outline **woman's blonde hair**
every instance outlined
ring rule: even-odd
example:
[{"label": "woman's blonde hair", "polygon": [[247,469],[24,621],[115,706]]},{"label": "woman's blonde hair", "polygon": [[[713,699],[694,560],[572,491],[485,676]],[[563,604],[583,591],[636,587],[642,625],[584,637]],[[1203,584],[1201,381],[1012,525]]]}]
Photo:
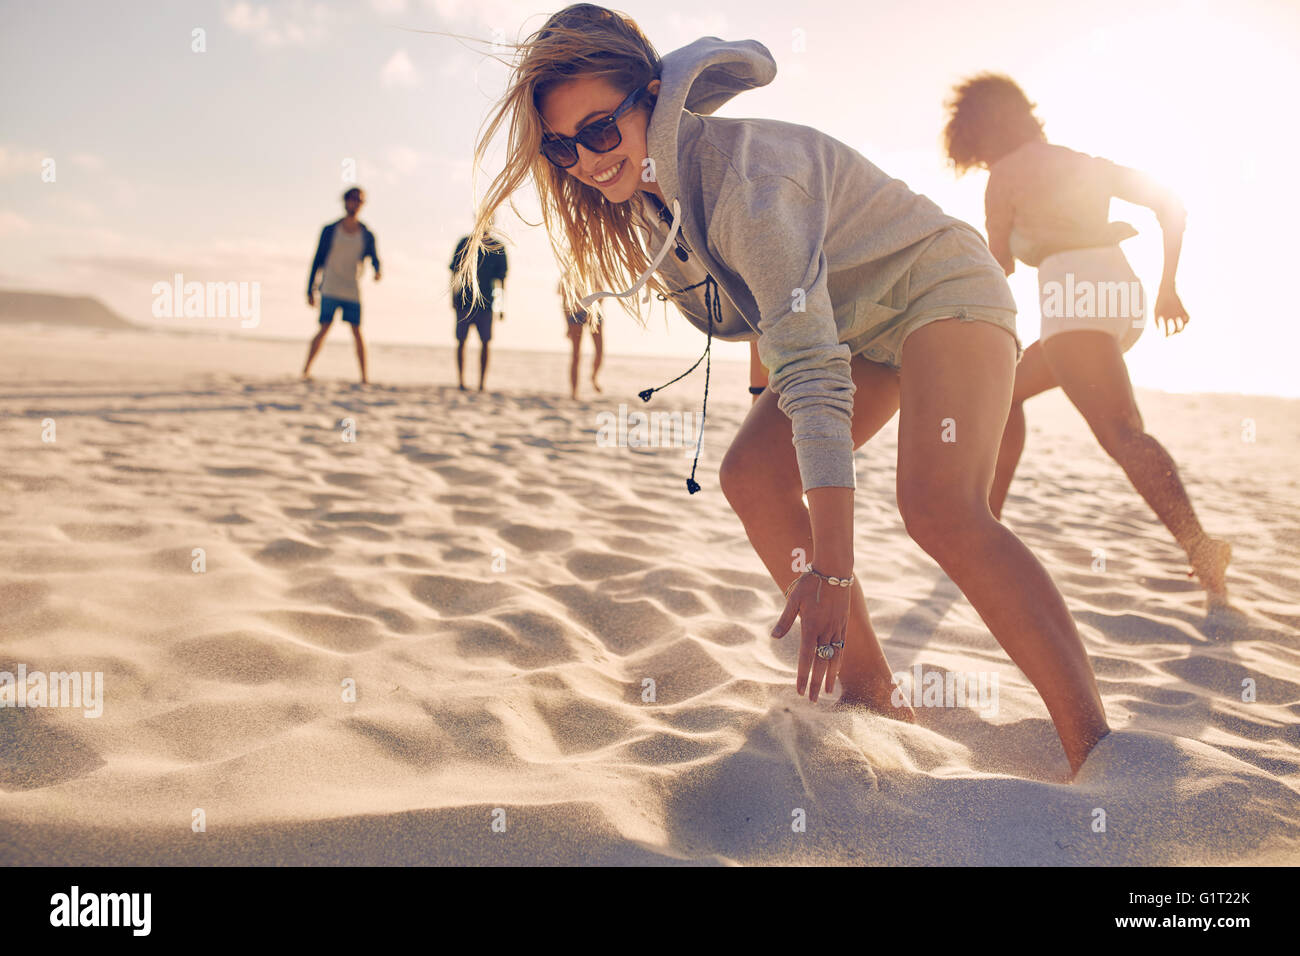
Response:
[{"label": "woman's blonde hair", "polygon": [[[572,4],[550,17],[543,27],[520,44],[508,44],[516,50],[508,89],[475,146],[474,163],[475,197],[480,163],[497,133],[509,119],[509,140],[506,165],[475,212],[475,222],[466,252],[452,282],[455,290],[473,289],[476,304],[480,297],[475,267],[480,248],[491,248],[495,240],[482,238],[498,207],[508,201],[518,215],[511,197],[531,174],[540,202],[544,226],[561,271],[565,309],[576,309],[579,295],[602,289],[620,289],[632,284],[649,265],[648,234],[633,228],[637,218],[632,202],[612,203],[600,191],[553,164],[540,153],[544,130],[540,107],[543,97],[555,88],[578,77],[600,77],[627,95],[660,76],[660,56],[634,21],[626,15],[592,4]],[[634,109],[653,108],[656,97],[647,94]],[[646,284],[656,291],[667,292],[654,275]],[[618,301],[641,321],[639,302],[634,314],[625,298]],[[592,303],[591,316],[599,317],[599,303]]]}]

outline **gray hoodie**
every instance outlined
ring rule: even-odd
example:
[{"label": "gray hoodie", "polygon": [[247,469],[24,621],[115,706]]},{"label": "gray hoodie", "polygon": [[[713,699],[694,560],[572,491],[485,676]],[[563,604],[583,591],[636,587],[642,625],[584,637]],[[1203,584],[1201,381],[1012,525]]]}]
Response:
[{"label": "gray hoodie", "polygon": [[[708,277],[723,291],[710,332],[725,340],[758,340],[758,350],[781,409],[789,418],[803,487],[856,487],[851,432],[854,386],[851,376],[849,339],[905,310],[890,292],[940,231],[955,226],[979,233],[880,170],[852,148],[813,128],[775,120],[708,116],[739,92],[768,84],[776,75],[776,62],[762,43],[704,37],[662,57],[659,95],[646,135],[653,173],[673,214],[671,229],[662,223],[640,191],[641,222],[654,238],[665,238],[646,276],[624,292],[596,292],[581,299],[584,307],[606,295],[634,295],[654,269],[672,288],[684,288]],[[675,302],[686,318],[706,333],[710,325],[701,292],[693,291]],[[690,251],[686,263],[667,253],[679,235]]]}]

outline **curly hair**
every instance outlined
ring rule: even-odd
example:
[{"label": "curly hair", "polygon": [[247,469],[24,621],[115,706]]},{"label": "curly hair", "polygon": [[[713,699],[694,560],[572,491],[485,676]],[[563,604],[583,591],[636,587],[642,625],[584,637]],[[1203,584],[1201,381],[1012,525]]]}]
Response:
[{"label": "curly hair", "polygon": [[[660,56],[635,22],[629,16],[590,3],[578,3],[551,15],[542,28],[519,44],[507,44],[517,52],[508,88],[474,148],[475,197],[480,162],[499,129],[509,121],[509,142],[506,164],[477,208],[469,247],[452,283],[457,290],[473,289],[476,303],[480,295],[473,267],[480,247],[494,244],[484,233],[499,206],[508,201],[518,215],[511,195],[531,177],[539,198],[544,225],[562,275],[565,308],[576,310],[580,290],[628,286],[649,266],[648,232],[632,228],[638,221],[634,203],[612,203],[600,191],[554,165],[540,153],[544,131],[540,104],[551,90],[578,77],[600,77],[626,95],[660,76]],[[645,95],[635,108],[653,112],[657,96]],[[655,275],[646,283],[655,291],[667,291]],[[618,301],[643,324],[639,301],[634,314],[624,298]],[[592,304],[593,321],[599,322],[598,305]]]},{"label": "curly hair", "polygon": [[949,164],[960,176],[973,167],[987,168],[1003,156],[1029,141],[1046,141],[1042,122],[1032,113],[1036,106],[1012,79],[1004,75],[985,72],[968,79],[956,87],[945,105],[950,115],[944,130],[944,146]]}]

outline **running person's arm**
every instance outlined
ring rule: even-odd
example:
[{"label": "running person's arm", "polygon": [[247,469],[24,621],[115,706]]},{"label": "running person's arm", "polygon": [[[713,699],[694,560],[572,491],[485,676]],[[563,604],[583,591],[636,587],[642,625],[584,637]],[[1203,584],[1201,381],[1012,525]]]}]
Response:
[{"label": "running person's arm", "polygon": [[1186,218],[1186,209],[1177,195],[1142,172],[1103,160],[1099,160],[1109,178],[1111,194],[1116,197],[1154,210],[1163,232],[1164,265],[1155,308],[1156,320],[1163,324],[1166,336],[1182,331],[1189,319],[1175,288],[1175,278],[1181,251],[1182,239]]},{"label": "running person's arm", "polygon": [[1014,209],[1010,198],[1006,172],[997,174],[990,170],[985,197],[986,225],[987,239],[990,251],[1009,277],[1015,270],[1015,260],[1010,247],[1010,235],[1014,218]]},{"label": "running person's arm", "polygon": [[309,305],[314,305],[314,288],[317,275],[325,263],[326,256],[325,249],[326,236],[330,227],[328,225],[322,229],[317,247],[310,270],[307,288],[307,300]]},{"label": "running person's arm", "polygon": [[368,248],[366,252],[373,264],[375,281],[380,281],[382,275],[380,263],[377,254],[377,241],[373,232],[367,229],[367,240]]}]

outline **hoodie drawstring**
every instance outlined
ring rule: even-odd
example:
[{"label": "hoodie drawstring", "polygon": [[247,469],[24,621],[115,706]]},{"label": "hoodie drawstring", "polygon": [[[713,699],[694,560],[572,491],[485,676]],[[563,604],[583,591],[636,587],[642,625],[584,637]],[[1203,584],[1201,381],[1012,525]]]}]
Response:
[{"label": "hoodie drawstring", "polygon": [[[644,390],[637,394],[643,401],[648,402],[653,393],[670,385],[694,371],[701,361],[706,361],[706,380],[696,452],[691,475],[686,481],[688,493],[693,494],[701,489],[695,477],[702,446],[703,431],[707,410],[707,399],[711,361],[711,340],[714,317],[721,324],[722,318],[718,287],[712,276],[706,273],[706,280],[671,294],[675,296],[700,286],[705,285],[705,300],[708,322],[706,348],[702,356],[685,372],[661,386]],[[679,202],[675,197],[672,202],[670,229],[667,237],[650,265],[632,286],[622,292],[598,291],[583,297],[578,301],[584,310],[601,297],[633,297],[657,270],[671,248],[675,246],[682,261],[686,261],[686,254],[677,238],[681,223]],[[667,297],[659,293],[659,300],[667,302]]]},{"label": "hoodie drawstring", "polygon": [[[717,284],[711,275],[707,275],[705,280],[672,293],[673,297],[704,285],[705,289],[704,297],[708,318],[706,348],[701,357],[688,369],[675,378],[658,387],[646,389],[637,394],[644,402],[648,402],[654,393],[674,383],[694,371],[702,360],[706,362],[706,376],[700,423],[697,438],[697,447],[691,474],[686,481],[688,493],[693,494],[700,490],[701,485],[694,479],[701,451],[703,433],[707,412],[707,399],[711,366],[711,334],[716,312],[717,321],[721,323],[721,306]],[[668,297],[660,293],[657,298],[666,302]]]}]

